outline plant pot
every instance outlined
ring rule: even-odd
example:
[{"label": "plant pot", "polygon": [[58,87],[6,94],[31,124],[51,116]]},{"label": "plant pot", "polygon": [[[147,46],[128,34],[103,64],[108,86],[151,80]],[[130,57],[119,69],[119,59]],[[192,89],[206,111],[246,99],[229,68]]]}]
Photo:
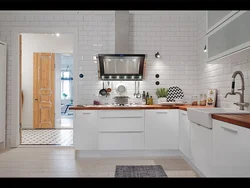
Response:
[{"label": "plant pot", "polygon": [[161,97],[159,98],[158,99],[158,104],[160,104],[162,102],[166,102],[167,100],[167,98],[165,97]]}]

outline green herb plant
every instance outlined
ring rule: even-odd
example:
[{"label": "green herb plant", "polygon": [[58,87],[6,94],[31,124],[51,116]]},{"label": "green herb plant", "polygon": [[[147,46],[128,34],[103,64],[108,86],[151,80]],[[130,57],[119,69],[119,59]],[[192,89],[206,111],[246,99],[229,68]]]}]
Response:
[{"label": "green herb plant", "polygon": [[158,98],[167,97],[168,93],[168,89],[164,88],[157,88],[156,94]]}]

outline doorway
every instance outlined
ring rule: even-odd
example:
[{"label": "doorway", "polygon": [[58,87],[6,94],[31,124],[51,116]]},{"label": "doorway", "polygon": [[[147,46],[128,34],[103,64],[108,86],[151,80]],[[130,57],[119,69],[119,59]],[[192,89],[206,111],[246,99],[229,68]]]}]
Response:
[{"label": "doorway", "polygon": [[[66,103],[67,108],[68,107],[73,104],[73,80],[73,36],[69,34],[63,34],[55,33],[47,34],[21,33],[20,36],[20,78],[21,103],[20,114],[21,129],[20,134],[20,142],[22,146],[29,145],[46,145],[69,146],[73,146],[73,113],[66,108],[62,114],[62,105]],[[65,55],[72,58],[71,59],[65,68],[64,63]],[[62,116],[68,116],[67,119],[72,120],[65,123],[65,117]],[[62,96],[68,100],[67,102],[62,100]],[[64,87],[68,86],[68,88],[62,90],[62,86]],[[69,81],[67,84],[62,84],[62,82]]]}]

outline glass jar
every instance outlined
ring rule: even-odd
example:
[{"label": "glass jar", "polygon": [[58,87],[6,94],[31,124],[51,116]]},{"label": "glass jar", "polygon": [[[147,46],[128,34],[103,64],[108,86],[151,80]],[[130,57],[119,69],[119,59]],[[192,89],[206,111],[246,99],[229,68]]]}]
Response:
[{"label": "glass jar", "polygon": [[200,106],[206,106],[206,94],[200,94]]},{"label": "glass jar", "polygon": [[192,106],[197,106],[198,104],[198,96],[197,95],[193,95],[191,99],[191,102]]}]

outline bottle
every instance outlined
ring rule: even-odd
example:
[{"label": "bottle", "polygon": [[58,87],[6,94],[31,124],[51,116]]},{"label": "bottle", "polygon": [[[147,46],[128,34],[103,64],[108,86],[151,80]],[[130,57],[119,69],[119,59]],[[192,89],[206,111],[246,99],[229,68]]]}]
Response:
[{"label": "bottle", "polygon": [[197,106],[198,104],[198,97],[195,95],[193,95],[191,99],[191,102],[192,106]]},{"label": "bottle", "polygon": [[142,104],[145,105],[146,105],[146,96],[145,91],[143,91],[142,98]]},{"label": "bottle", "polygon": [[147,91],[146,99],[146,103],[148,106],[149,102],[149,93]]},{"label": "bottle", "polygon": [[152,105],[153,105],[153,99],[151,95],[149,101],[150,101],[149,104]]}]

